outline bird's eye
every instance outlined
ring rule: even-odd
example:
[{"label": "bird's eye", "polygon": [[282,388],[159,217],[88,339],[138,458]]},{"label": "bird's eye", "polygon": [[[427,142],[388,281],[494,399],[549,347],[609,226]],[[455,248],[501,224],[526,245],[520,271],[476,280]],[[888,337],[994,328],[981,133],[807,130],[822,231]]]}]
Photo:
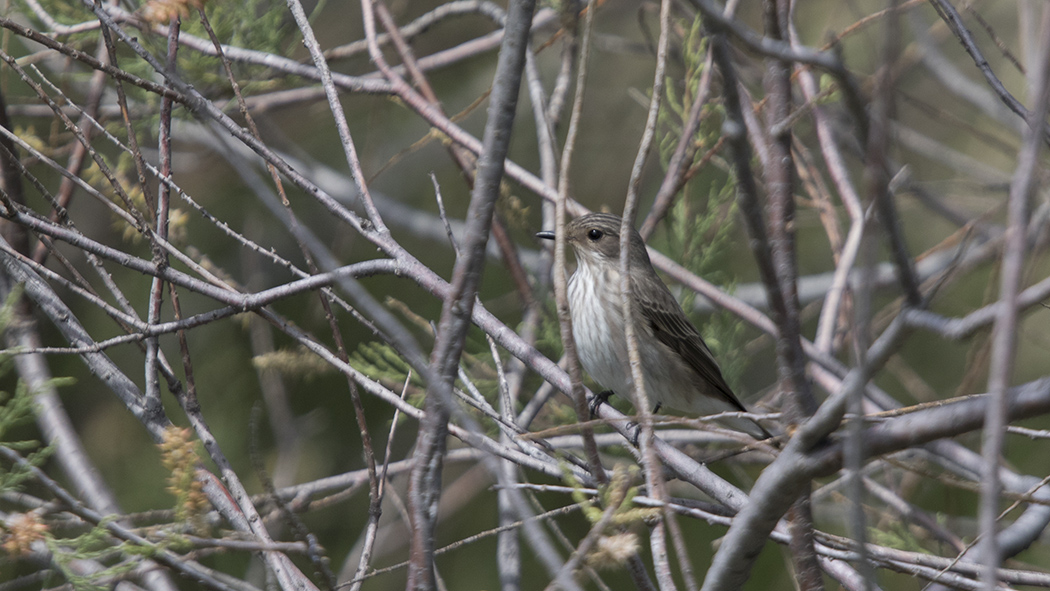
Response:
[{"label": "bird's eye", "polygon": [[588,236],[591,241],[596,241],[603,237],[603,233],[600,229],[594,228],[588,231]]}]

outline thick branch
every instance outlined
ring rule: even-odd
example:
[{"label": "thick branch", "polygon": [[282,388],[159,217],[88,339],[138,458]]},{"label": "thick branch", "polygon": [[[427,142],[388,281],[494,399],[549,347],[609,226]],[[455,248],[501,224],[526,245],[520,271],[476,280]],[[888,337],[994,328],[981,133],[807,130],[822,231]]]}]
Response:
[{"label": "thick branch", "polygon": [[451,409],[451,392],[471,317],[486,256],[486,248],[495,204],[509,147],[534,4],[533,0],[518,0],[511,4],[508,13],[506,30],[495,75],[481,153],[467,217],[467,234],[455,266],[449,294],[445,299],[431,360],[432,374],[427,393],[425,418],[421,425],[415,453],[417,461],[410,478],[410,508],[412,523],[412,546],[408,588],[428,591],[435,586],[433,575],[434,527],[437,517],[437,502],[440,497],[442,460]]}]

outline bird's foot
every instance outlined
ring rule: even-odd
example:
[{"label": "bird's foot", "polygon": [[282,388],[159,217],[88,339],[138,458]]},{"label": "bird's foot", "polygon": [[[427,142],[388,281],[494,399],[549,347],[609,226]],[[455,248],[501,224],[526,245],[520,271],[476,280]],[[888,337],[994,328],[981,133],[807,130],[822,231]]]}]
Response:
[{"label": "bird's foot", "polygon": [[596,394],[589,406],[589,410],[591,418],[596,418],[598,409],[603,404],[608,404],[609,399],[614,392],[610,390],[606,390]]},{"label": "bird's foot", "polygon": [[625,430],[627,438],[633,446],[637,448],[640,447],[641,428],[641,424],[635,421],[631,421],[627,423]]},{"label": "bird's foot", "polygon": [[[627,438],[634,447],[640,447],[640,439],[642,430],[640,422],[634,421],[627,422],[626,428]],[[657,402],[654,407],[651,414],[656,415],[662,407],[662,402]]]}]

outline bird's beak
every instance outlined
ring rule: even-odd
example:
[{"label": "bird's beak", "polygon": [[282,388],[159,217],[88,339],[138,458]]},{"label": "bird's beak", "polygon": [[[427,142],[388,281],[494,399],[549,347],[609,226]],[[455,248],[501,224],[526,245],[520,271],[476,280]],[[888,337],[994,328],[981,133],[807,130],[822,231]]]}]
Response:
[{"label": "bird's beak", "polygon": [[536,233],[535,237],[548,240],[555,240],[555,233],[552,231],[543,231]]}]

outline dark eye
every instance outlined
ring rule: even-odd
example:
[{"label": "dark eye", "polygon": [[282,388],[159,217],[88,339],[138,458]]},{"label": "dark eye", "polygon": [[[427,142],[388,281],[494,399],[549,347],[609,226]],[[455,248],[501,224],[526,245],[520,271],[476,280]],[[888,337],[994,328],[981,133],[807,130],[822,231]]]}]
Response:
[{"label": "dark eye", "polygon": [[593,241],[599,240],[604,234],[600,229],[594,228],[588,231],[588,238]]}]

